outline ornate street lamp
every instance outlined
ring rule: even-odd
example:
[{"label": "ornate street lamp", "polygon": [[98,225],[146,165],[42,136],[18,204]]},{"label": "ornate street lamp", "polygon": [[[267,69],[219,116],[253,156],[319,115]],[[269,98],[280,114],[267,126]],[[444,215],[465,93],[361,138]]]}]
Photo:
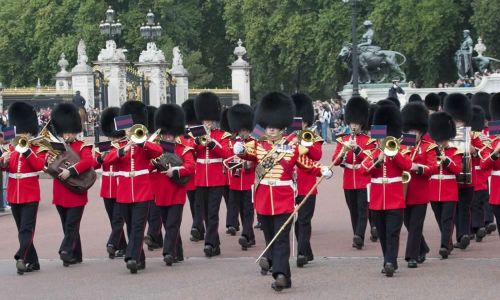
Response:
[{"label": "ornate street lamp", "polygon": [[99,26],[102,35],[107,36],[108,40],[110,40],[117,36],[121,35],[122,29],[122,25],[118,19],[115,23],[115,19],[114,21],[115,13],[115,12],[110,5],[105,14],[106,14],[106,20],[101,22]]},{"label": "ornate street lamp", "polygon": [[150,9],[146,17],[147,22],[143,24],[144,25],[140,27],[140,33],[143,38],[149,41],[153,41],[157,39],[161,36],[162,30],[162,28],[158,22],[155,26],[154,18],[155,20],[155,15],[153,14],[151,10]]},{"label": "ornate street lamp", "polygon": [[352,90],[353,88],[352,96],[359,96],[359,69],[358,65],[359,65],[358,49],[357,44],[358,44],[357,39],[357,4],[363,0],[341,0],[346,4],[350,4],[352,9],[352,15],[351,13],[352,21],[351,29],[352,31],[352,56],[353,54],[352,61]]}]

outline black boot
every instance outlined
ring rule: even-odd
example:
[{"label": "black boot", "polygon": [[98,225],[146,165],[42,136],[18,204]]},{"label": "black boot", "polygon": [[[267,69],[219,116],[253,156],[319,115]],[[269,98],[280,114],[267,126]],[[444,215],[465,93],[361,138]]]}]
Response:
[{"label": "black boot", "polygon": [[271,264],[270,263],[268,259],[264,257],[262,257],[259,261],[259,265],[261,269],[261,275],[267,275],[267,274],[270,269]]},{"label": "black boot", "polygon": [[485,237],[487,233],[485,228],[483,227],[481,228],[479,228],[476,233],[476,239],[475,237],[476,242],[482,242],[483,238]]},{"label": "black boot", "polygon": [[25,261],[22,259],[18,259],[16,262],[17,274],[22,275],[26,272],[27,272],[27,269]]},{"label": "black boot", "polygon": [[417,262],[415,259],[410,259],[408,262],[408,268],[416,268],[418,267]]},{"label": "black boot", "polygon": [[275,279],[275,283],[274,281],[271,286],[272,288],[273,289],[278,292],[282,291],[284,289],[291,288],[291,279],[284,277],[286,276],[282,274],[278,274]]},{"label": "black boot", "polygon": [[138,265],[136,261],[137,260],[130,260],[126,262],[126,266],[128,270],[129,269],[131,274],[136,274],[138,269]]},{"label": "black boot", "polygon": [[356,235],[354,235],[352,245],[352,247],[357,249],[360,250],[362,249],[364,244],[363,240],[360,236]]},{"label": "black boot", "polygon": [[384,267],[386,277],[393,277],[393,276],[395,269],[393,264],[391,263],[386,263]]},{"label": "black boot", "polygon": [[308,263],[308,260],[306,256],[302,255],[299,254],[297,257],[297,267],[301,268]]},{"label": "black boot", "polygon": [[172,265],[174,262],[174,257],[172,255],[168,254],[167,253],[164,257],[163,261],[164,261],[167,266],[172,266]]}]

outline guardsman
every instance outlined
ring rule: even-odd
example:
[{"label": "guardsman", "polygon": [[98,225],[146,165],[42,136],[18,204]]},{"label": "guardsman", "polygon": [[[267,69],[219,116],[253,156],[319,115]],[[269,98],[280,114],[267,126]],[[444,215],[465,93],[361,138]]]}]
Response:
[{"label": "guardsman", "polygon": [[362,167],[371,177],[371,185],[369,209],[371,210],[373,220],[376,226],[384,257],[383,272],[387,277],[392,277],[395,271],[398,267],[397,260],[400,233],[403,222],[405,203],[403,192],[402,174],[406,172],[410,171],[412,164],[409,158],[401,154],[397,140],[402,136],[402,120],[400,110],[394,105],[382,105],[375,112],[373,120],[374,125],[387,125],[387,138],[377,140],[377,148],[372,151],[361,163]]},{"label": "guardsman", "polygon": [[363,125],[367,123],[368,119],[370,106],[366,99],[359,97],[353,97],[346,104],[344,116],[346,124],[349,124],[351,133],[337,138],[337,146],[333,155],[332,161],[344,168],[343,183],[343,187],[347,205],[349,209],[353,233],[353,237],[352,248],[361,249],[364,245],[364,240],[368,217],[368,210],[367,187],[370,181],[370,176],[361,169],[361,163],[366,156],[364,151],[370,151],[374,149],[376,145],[376,141],[362,132]]},{"label": "guardsman", "polygon": [[[164,152],[161,157],[153,161],[157,171],[151,174],[153,185],[153,192],[156,204],[160,211],[162,221],[165,231],[165,236],[163,240],[163,259],[166,265],[171,266],[174,262],[183,261],[183,256],[182,242],[180,235],[180,229],[182,217],[183,207],[186,201],[186,184],[194,174],[195,164],[193,153],[193,148],[182,144],[180,137],[184,135],[185,131],[185,118],[184,113],[181,107],[175,104],[164,104],[159,107],[154,119],[155,128],[160,129],[161,138],[160,143],[165,145]],[[178,161],[173,165],[165,165],[171,161]]]},{"label": "guardsman", "polygon": [[[25,146],[11,146],[9,150],[3,153],[0,162],[2,169],[8,172],[7,196],[18,231],[19,247],[14,257],[18,274],[40,270],[40,266],[36,250],[33,242],[35,231],[38,208],[40,200],[40,190],[38,174],[43,168],[45,160],[45,152],[38,153],[39,146],[29,143]],[[23,102],[16,102],[11,104],[8,110],[9,122],[10,126],[15,126],[17,137],[22,138],[26,141],[37,136],[38,132],[38,121],[36,112],[32,106]]]},{"label": "guardsman", "polygon": [[[78,194],[68,189],[61,181],[65,181],[70,177],[75,177],[91,169],[93,165],[92,146],[77,138],[77,136],[82,130],[82,125],[79,113],[77,107],[71,103],[60,103],[51,111],[51,122],[57,135],[62,138],[65,144],[70,147],[80,158],[79,162],[67,168],[62,168],[58,179],[53,179],[53,204],[55,204],[60,217],[64,233],[64,237],[59,250],[60,258],[65,266],[82,262],[82,250],[79,229],[85,206],[88,202],[87,191],[83,193]],[[49,164],[53,162],[54,156],[48,156],[47,160]]]},{"label": "guardsman", "polygon": [[[233,147],[234,153],[244,159],[254,161],[257,165],[256,169],[257,185],[254,198],[254,204],[256,211],[260,216],[261,225],[267,245],[279,231],[294,210],[295,198],[295,193],[293,185],[293,171],[295,166],[305,169],[317,176],[323,175],[328,177],[332,175],[328,167],[322,167],[304,155],[300,155],[298,145],[294,142],[296,135],[287,136],[283,135],[283,130],[292,123],[295,111],[294,104],[290,97],[278,92],[273,92],[264,96],[258,105],[255,114],[256,123],[265,129],[265,134],[261,139],[244,144],[240,142],[235,143]],[[259,262],[263,276],[272,268],[274,281],[271,286],[276,291],[291,287],[291,276],[289,263],[290,251],[290,240],[289,235],[291,224],[289,223],[264,255]]]},{"label": "guardsman", "polygon": [[447,258],[453,249],[452,240],[456,207],[459,198],[458,191],[458,185],[456,177],[462,170],[461,163],[461,155],[456,148],[450,145],[450,140],[454,138],[456,134],[456,129],[455,124],[451,116],[445,112],[438,112],[430,115],[429,120],[429,129],[430,137],[438,146],[435,150],[437,158],[437,168],[431,178],[428,192],[430,196],[431,206],[433,211],[441,233],[441,240],[439,253],[443,259]]},{"label": "guardsman", "polygon": [[[116,164],[118,167],[118,179],[117,196],[116,200],[120,208],[121,213],[127,226],[128,238],[128,243],[124,259],[127,267],[131,273],[137,273],[138,270],[144,269],[146,265],[143,247],[144,232],[148,217],[149,210],[153,197],[149,172],[150,160],[160,156],[163,152],[161,146],[146,140],[144,137],[134,134],[129,128],[127,131],[128,141],[120,144],[119,148],[112,149],[104,159],[104,164]],[[131,115],[134,124],[147,126],[147,108],[143,103],[136,101],[126,101],[120,109],[120,116]]]},{"label": "guardsman", "polygon": [[[228,215],[230,224],[238,224],[238,214],[241,218],[242,230],[241,235],[238,241],[243,251],[255,245],[255,237],[253,228],[254,216],[254,211],[252,195],[255,178],[255,162],[243,160],[234,155],[231,159],[225,160],[225,164],[229,177],[229,202],[234,209],[228,211]],[[237,104],[228,109],[227,116],[230,130],[235,136],[231,143],[231,147],[236,142],[248,143],[255,140],[249,135],[253,129],[253,121],[254,117],[253,110],[249,105],[241,104]]]},{"label": "guardsman", "polygon": [[437,168],[436,154],[435,149],[437,145],[422,138],[427,133],[429,112],[422,102],[409,103],[402,109],[403,127],[403,132],[414,135],[416,139],[414,146],[403,146],[402,153],[411,159],[412,163],[412,168],[410,172],[411,180],[407,183],[406,194],[405,192],[406,205],[404,217],[404,224],[408,231],[408,237],[406,247],[405,259],[408,263],[408,268],[416,268],[418,263],[425,261],[426,255],[430,250],[423,235],[423,228],[428,204],[430,200],[428,192],[430,178]]},{"label": "guardsman", "polygon": [[219,226],[219,208],[227,181],[227,177],[223,171],[223,160],[232,155],[229,145],[230,134],[218,128],[216,122],[220,121],[221,111],[221,104],[218,96],[210,92],[204,92],[195,97],[194,106],[197,118],[205,127],[207,132],[205,136],[195,138],[196,167],[195,182],[197,187],[196,196],[197,207],[201,207],[202,211],[196,211],[196,223],[205,222],[206,234],[202,232],[196,227],[192,228],[191,234],[195,239],[201,240],[205,234],[205,245],[203,250],[206,256],[209,257],[220,255],[220,242],[218,230]]},{"label": "guardsman", "polygon": [[[105,208],[111,225],[111,233],[107,242],[106,248],[109,256],[109,258],[122,257],[124,256],[127,245],[126,239],[123,228],[124,224],[124,220],[120,213],[119,207],[116,203],[117,183],[117,168],[116,164],[103,164],[107,151],[102,153],[96,152],[94,163],[94,169],[102,168],[101,184],[100,195],[103,199]],[[119,115],[119,107],[108,107],[101,113],[100,122],[100,128],[103,135],[107,137],[111,142],[111,147],[115,148],[119,147],[120,142],[124,142],[125,138],[125,134],[124,130],[116,131],[113,119]]]}]

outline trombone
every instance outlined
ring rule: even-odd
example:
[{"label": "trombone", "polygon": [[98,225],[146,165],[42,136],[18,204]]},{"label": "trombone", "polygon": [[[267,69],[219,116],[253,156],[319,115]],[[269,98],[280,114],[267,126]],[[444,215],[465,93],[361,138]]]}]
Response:
[{"label": "trombone", "polygon": [[391,157],[393,157],[399,152],[400,146],[400,140],[396,138],[391,136],[387,136],[383,141],[382,144],[382,148],[384,155]]},{"label": "trombone", "polygon": [[136,124],[131,127],[127,132],[127,138],[131,141],[136,144],[140,144],[144,143],[148,139],[147,135],[148,131],[147,127],[141,124]]},{"label": "trombone", "polygon": [[309,147],[313,145],[314,141],[315,133],[314,133],[316,126],[313,127],[309,129],[307,129],[301,130],[298,134],[298,140],[299,140],[301,145],[305,147]]},{"label": "trombone", "polygon": [[32,143],[40,140],[44,138],[43,136],[38,136],[34,138],[30,139],[27,135],[18,135],[12,140],[11,144],[16,149],[14,150],[22,154],[28,151]]}]

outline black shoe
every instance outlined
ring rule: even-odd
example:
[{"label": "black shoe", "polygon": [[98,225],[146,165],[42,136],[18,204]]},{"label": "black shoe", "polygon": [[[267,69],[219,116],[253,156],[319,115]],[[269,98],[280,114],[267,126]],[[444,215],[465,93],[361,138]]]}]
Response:
[{"label": "black shoe", "polygon": [[126,250],[124,249],[119,249],[121,250],[117,250],[115,254],[115,257],[120,258],[125,256],[125,254]]},{"label": "black shoe", "polygon": [[108,256],[110,259],[114,259],[116,256],[116,251],[115,247],[111,244],[108,244],[106,250],[107,248]]},{"label": "black shoe", "polygon": [[297,258],[297,263],[296,261],[297,267],[301,268],[308,263],[308,260],[306,256],[302,255],[298,255]]},{"label": "black shoe", "polygon": [[494,223],[490,223],[486,225],[486,230],[487,234],[491,234],[493,232],[497,230],[497,225]]},{"label": "black shoe", "polygon": [[33,263],[30,263],[26,264],[26,272],[28,272],[39,271],[40,269],[40,264],[37,262]]},{"label": "black shoe", "polygon": [[309,255],[308,257],[307,255],[307,261],[309,262],[314,260],[314,256],[313,255]]},{"label": "black shoe", "polygon": [[275,282],[272,283],[271,288],[278,292],[282,291],[284,289],[291,288],[291,279],[287,278],[282,274],[278,274],[276,277]]},{"label": "black shoe", "polygon": [[447,259],[450,253],[448,249],[444,247],[441,247],[439,251],[439,255],[443,258],[441,259]]},{"label": "black shoe", "polygon": [[270,269],[270,263],[268,259],[264,257],[262,257],[259,261],[259,265],[261,269],[261,275],[267,275],[267,274]]},{"label": "black shoe", "polygon": [[392,277],[395,271],[395,269],[392,263],[386,263],[384,267],[386,277]]},{"label": "black shoe", "polygon": [[476,233],[476,239],[475,237],[476,242],[482,242],[483,238],[485,237],[487,233],[485,228],[483,227],[481,228],[479,228]]},{"label": "black shoe", "polygon": [[178,256],[174,258],[174,263],[176,263],[184,261],[184,257],[182,256]]},{"label": "black shoe", "polygon": [[190,234],[191,232],[191,235],[190,240],[196,242],[202,240],[203,240],[202,234],[200,232],[197,228],[192,228]]},{"label": "black shoe", "polygon": [[253,227],[256,229],[261,229],[261,223],[260,222],[256,222],[258,223]]},{"label": "black shoe", "polygon": [[370,237],[370,241],[373,242],[377,242],[378,240],[378,235],[376,227],[372,227],[370,231],[371,236]]},{"label": "black shoe", "polygon": [[220,255],[220,246],[214,247],[211,245],[205,245],[204,248],[204,252],[206,257],[211,257],[215,256]]},{"label": "black shoe", "polygon": [[426,258],[426,254],[423,254],[418,256],[416,261],[417,261],[418,264],[423,264],[421,263],[425,262]]},{"label": "black shoe", "polygon": [[364,244],[363,240],[360,236],[356,235],[354,235],[353,240],[352,247],[357,248],[355,249],[361,250]]},{"label": "black shoe", "polygon": [[26,272],[27,272],[27,269],[25,261],[22,259],[18,259],[16,262],[17,274],[22,275]]},{"label": "black shoe", "polygon": [[131,274],[136,274],[138,269],[138,265],[136,261],[134,260],[130,260],[126,262],[126,266],[128,270],[129,269]]},{"label": "black shoe", "polygon": [[235,236],[237,231],[235,227],[229,226],[226,231],[226,234],[228,234],[232,236]]},{"label": "black shoe", "polygon": [[241,246],[241,248],[244,252],[245,251],[250,247],[250,243],[246,237],[245,236],[241,236],[238,241]]},{"label": "black shoe", "polygon": [[154,251],[154,250],[162,248],[162,245],[154,241],[152,237],[148,235],[147,234],[144,238],[144,243],[148,246],[148,250],[150,251]]},{"label": "black shoe", "polygon": [[137,270],[144,270],[146,268],[146,264],[145,261],[143,262],[138,262],[137,265]]},{"label": "black shoe", "polygon": [[463,235],[465,236],[462,236],[458,244],[459,244],[459,245],[458,249],[459,247],[461,250],[465,250],[468,247],[470,243],[470,239],[468,235]]},{"label": "black shoe", "polygon": [[67,267],[70,265],[78,263],[76,262],[78,261],[67,252],[65,251],[61,251],[60,256],[60,258],[63,262],[63,266]]},{"label": "black shoe", "polygon": [[175,261],[173,256],[169,254],[166,254],[163,259],[163,260],[167,266],[172,266],[172,265],[174,262]]},{"label": "black shoe", "polygon": [[416,268],[418,267],[417,262],[415,259],[410,259],[408,262],[408,268]]}]

